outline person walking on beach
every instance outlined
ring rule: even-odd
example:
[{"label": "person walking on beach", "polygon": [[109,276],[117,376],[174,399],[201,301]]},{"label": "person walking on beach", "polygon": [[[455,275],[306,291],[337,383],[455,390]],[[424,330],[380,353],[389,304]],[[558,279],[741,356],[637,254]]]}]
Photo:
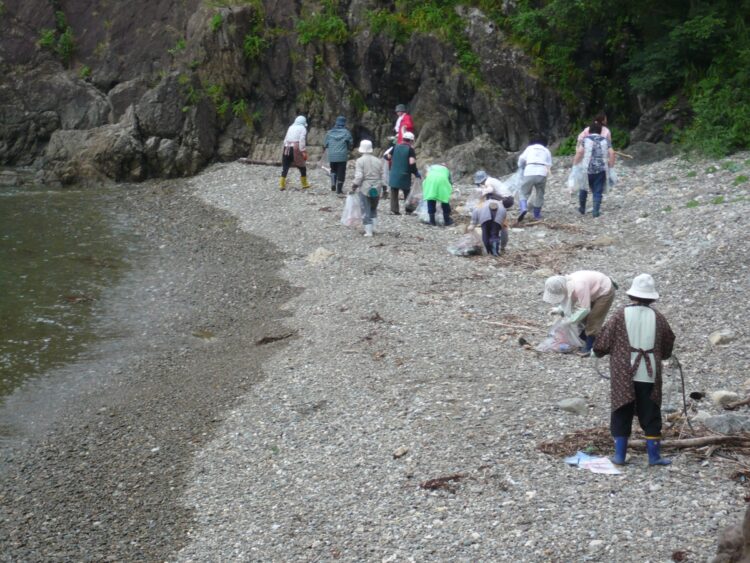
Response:
[{"label": "person walking on beach", "polygon": [[544,196],[547,177],[552,165],[552,155],[545,145],[546,139],[538,138],[527,147],[519,157],[518,162],[519,168],[523,169],[523,182],[521,183],[519,203],[520,210],[517,220],[522,221],[528,210],[528,202],[533,189],[533,216],[535,220],[541,220],[541,211],[544,201]]},{"label": "person walking on beach", "polygon": [[297,116],[292,124],[288,129],[283,143],[282,164],[282,169],[279,187],[281,191],[286,189],[286,181],[289,168],[293,165],[300,171],[302,188],[306,189],[310,187],[306,175],[306,164],[307,156],[306,145],[307,123],[305,116]]},{"label": "person walking on beach", "polygon": [[362,139],[357,150],[362,155],[355,161],[355,175],[352,187],[352,193],[358,192],[364,213],[363,223],[365,232],[363,236],[372,237],[377,221],[377,209],[380,197],[380,189],[382,184],[384,160],[373,155],[373,149],[371,140]]},{"label": "person walking on beach", "polygon": [[600,331],[606,316],[614,300],[616,287],[610,277],[600,272],[583,270],[574,272],[565,276],[561,275],[551,276],[546,280],[543,297],[544,302],[557,306],[552,312],[562,314],[566,323],[573,325],[583,322],[584,328],[580,336],[586,343],[579,351],[579,355],[586,357],[590,355],[596,336]]},{"label": "person walking on beach", "polygon": [[354,142],[351,133],[346,127],[346,118],[343,116],[338,116],[332,129],[328,131],[324,140],[324,147],[327,151],[331,169],[331,190],[339,194],[343,194],[343,186],[345,181],[347,161]]},{"label": "person walking on beach", "polygon": [[648,274],[642,274],[634,278],[628,293],[631,303],[616,312],[603,327],[594,344],[594,353],[598,358],[610,354],[610,375],[611,412],[610,429],[614,440],[615,452],[612,462],[619,465],[625,464],[628,441],[630,436],[634,414],[638,416],[639,423],[645,435],[649,465],[670,465],[671,461],[661,457],[660,446],[662,423],[661,410],[662,388],[662,361],[671,357],[675,340],[675,336],[665,317],[650,305],[659,298],[653,277]]},{"label": "person walking on beach", "polygon": [[450,170],[443,164],[436,164],[428,167],[422,187],[423,193],[423,198],[427,203],[430,225],[436,226],[436,214],[437,202],[440,202],[443,216],[443,222],[444,226],[449,226],[453,224],[451,213],[450,200],[453,188]]},{"label": "person walking on beach", "polygon": [[481,226],[482,234],[482,241],[488,254],[496,257],[503,253],[507,244],[508,238],[506,222],[507,214],[506,208],[500,202],[493,198],[493,189],[489,186],[483,187],[483,193],[485,200],[478,205],[472,212],[471,220],[465,231],[468,232],[477,226]]},{"label": "person walking on beach", "polygon": [[404,137],[404,133],[409,132],[414,134],[414,126],[412,118],[407,112],[407,107],[403,104],[399,104],[394,108],[397,115],[397,119],[394,126],[394,130],[396,135],[396,143],[399,144],[403,142]]},{"label": "person walking on beach", "polygon": [[399,206],[399,190],[403,192],[405,200],[410,192],[412,173],[416,178],[421,178],[416,163],[416,154],[412,145],[414,141],[414,137],[413,133],[406,131],[403,136],[403,142],[396,145],[390,155],[390,169],[389,176],[390,198],[390,212],[395,215],[400,215]]},{"label": "person walking on beach", "polygon": [[[577,149],[573,164],[583,163],[583,167],[587,170],[589,187],[592,193],[593,204],[592,217],[600,217],[600,208],[608,175],[608,169],[614,166],[615,160],[615,154],[608,140],[601,135],[602,125],[595,121],[589,128],[590,134],[584,138],[583,143]],[[585,216],[588,191],[582,188],[579,192],[579,213]]]}]

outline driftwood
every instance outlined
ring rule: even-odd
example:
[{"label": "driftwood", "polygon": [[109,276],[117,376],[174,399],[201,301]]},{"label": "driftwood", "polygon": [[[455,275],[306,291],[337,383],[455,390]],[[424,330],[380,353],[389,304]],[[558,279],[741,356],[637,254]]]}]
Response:
[{"label": "driftwood", "polygon": [[238,158],[238,162],[245,164],[252,165],[256,165],[275,166],[277,167],[283,164],[279,161],[256,160],[242,157],[244,158]]},{"label": "driftwood", "polygon": [[496,326],[507,328],[511,328],[525,330],[532,330],[540,328],[537,326],[515,325],[515,324],[504,323],[496,321],[489,321],[485,320],[484,323]]},{"label": "driftwood", "polygon": [[629,159],[633,159],[634,157],[631,155],[618,151],[613,151],[619,156],[621,156]]},{"label": "driftwood", "polygon": [[742,406],[750,405],[750,397],[747,397],[746,399],[725,404],[724,407],[725,410],[734,410]]},{"label": "driftwood", "polygon": [[256,345],[264,345],[282,340],[284,340],[296,335],[297,331],[296,330],[290,332],[278,335],[273,335],[265,336],[255,342]]},{"label": "driftwood", "polygon": [[[706,446],[724,445],[741,446],[745,445],[750,447],[750,436],[744,435],[731,436],[727,435],[711,435],[702,437],[668,440],[661,441],[662,448],[671,448],[675,449],[688,448],[696,448]],[[646,440],[631,440],[628,446],[637,449],[645,449],[646,445]]]}]

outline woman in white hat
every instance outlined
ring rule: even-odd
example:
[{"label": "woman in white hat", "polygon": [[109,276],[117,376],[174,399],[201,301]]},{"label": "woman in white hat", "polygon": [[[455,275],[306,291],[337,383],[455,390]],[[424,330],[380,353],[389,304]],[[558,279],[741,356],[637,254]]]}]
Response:
[{"label": "woman in white hat", "polygon": [[569,324],[583,323],[584,329],[580,336],[585,340],[585,345],[580,351],[580,355],[589,356],[593,345],[608,312],[614,300],[615,291],[617,287],[607,275],[600,272],[583,270],[574,272],[565,276],[557,275],[546,279],[543,300],[548,303],[559,306],[552,311],[563,315]]},{"label": "woman in white hat", "polygon": [[611,395],[611,420],[610,427],[615,445],[615,454],[612,459],[613,463],[620,465],[624,464],[634,414],[636,414],[646,438],[649,465],[667,465],[672,462],[660,456],[662,379],[662,360],[670,358],[672,354],[675,336],[663,315],[650,306],[659,297],[652,276],[643,273],[633,279],[632,285],[626,293],[630,297],[631,303],[617,311],[605,325],[595,341],[594,352],[598,358],[610,353]]},{"label": "woman in white hat", "polygon": [[363,222],[366,236],[372,237],[377,219],[377,209],[379,201],[381,188],[383,184],[383,160],[373,155],[373,149],[371,140],[362,139],[357,150],[362,154],[355,162],[355,175],[352,188],[352,194],[358,191],[364,214]]}]

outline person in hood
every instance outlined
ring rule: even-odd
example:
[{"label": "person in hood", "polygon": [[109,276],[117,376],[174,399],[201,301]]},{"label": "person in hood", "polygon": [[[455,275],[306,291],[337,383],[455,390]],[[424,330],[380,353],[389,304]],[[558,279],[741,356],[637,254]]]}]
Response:
[{"label": "person in hood", "polygon": [[403,104],[399,104],[394,108],[397,115],[397,119],[395,123],[394,128],[396,139],[396,144],[403,143],[404,133],[409,132],[414,134],[414,126],[412,118],[407,112],[407,107]]},{"label": "person in hood", "polygon": [[282,169],[280,181],[280,189],[285,191],[286,185],[286,181],[289,168],[293,165],[300,171],[302,188],[306,189],[310,187],[306,175],[306,166],[307,156],[306,145],[307,123],[305,116],[297,116],[292,124],[288,129],[283,143],[282,164]]},{"label": "person in hood", "polygon": [[346,118],[343,116],[337,116],[334,127],[327,132],[324,141],[324,147],[327,151],[331,169],[331,190],[339,194],[343,194],[343,186],[345,181],[347,161],[354,142],[351,133],[346,127]]},{"label": "person in hood", "polygon": [[355,161],[355,175],[352,187],[352,193],[358,193],[364,213],[363,223],[365,232],[363,236],[372,237],[377,223],[377,209],[380,197],[380,190],[383,183],[383,172],[384,160],[373,155],[373,148],[371,140],[363,139],[357,150],[362,156]]},{"label": "person in hood", "polygon": [[640,425],[645,435],[649,465],[670,465],[671,461],[661,457],[660,446],[662,423],[661,410],[662,388],[662,361],[671,357],[675,340],[675,336],[664,316],[650,305],[659,298],[653,277],[648,274],[641,274],[633,279],[630,289],[626,292],[632,302],[616,312],[603,327],[594,344],[594,353],[598,358],[610,354],[611,419],[610,428],[614,441],[615,455],[611,458],[614,464],[624,465],[634,414],[637,414]]},{"label": "person in hood", "polygon": [[488,254],[496,257],[501,255],[504,251],[508,241],[507,226],[507,214],[506,207],[494,197],[494,192],[492,186],[486,186],[482,189],[484,200],[473,210],[470,223],[467,227],[465,232],[468,232],[476,226],[480,226],[482,233],[482,241]]},{"label": "person in hood", "polygon": [[586,344],[580,349],[580,355],[586,357],[590,355],[596,336],[600,331],[606,316],[614,300],[616,287],[613,281],[606,275],[600,272],[583,270],[566,275],[551,276],[546,280],[543,297],[543,301],[558,306],[550,312],[562,314],[566,323],[573,325],[583,322],[584,328],[580,335]]},{"label": "person in hood", "polygon": [[443,216],[443,222],[444,226],[449,226],[454,223],[451,217],[451,211],[450,200],[453,188],[452,179],[450,171],[444,164],[436,164],[428,167],[426,175],[422,185],[423,193],[423,198],[427,203],[429,218],[429,224],[433,226],[437,226],[436,217],[437,202],[440,202]]},{"label": "person in hood", "polygon": [[403,143],[397,144],[392,152],[387,156],[390,163],[389,178],[388,182],[390,189],[390,206],[391,214],[396,215],[400,215],[399,206],[399,190],[403,191],[404,200],[407,199],[411,189],[411,178],[412,174],[417,178],[421,178],[416,162],[416,154],[412,145],[414,141],[414,137],[413,133],[407,131],[403,137]]},{"label": "person in hood", "polygon": [[540,220],[543,203],[547,177],[552,165],[552,155],[545,145],[546,139],[537,138],[527,147],[519,157],[518,162],[519,168],[523,169],[523,181],[521,185],[519,201],[520,210],[517,220],[522,221],[528,210],[528,202],[533,191],[533,216],[535,220]]}]

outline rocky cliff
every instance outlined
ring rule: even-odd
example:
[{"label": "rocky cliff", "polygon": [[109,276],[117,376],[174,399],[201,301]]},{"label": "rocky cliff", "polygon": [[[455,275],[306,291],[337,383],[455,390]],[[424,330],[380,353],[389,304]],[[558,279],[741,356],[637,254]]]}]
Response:
[{"label": "rocky cliff", "polygon": [[240,157],[279,160],[279,141],[296,114],[306,115],[310,124],[308,143],[318,145],[338,114],[346,115],[356,140],[366,137],[382,147],[392,130],[395,104],[407,103],[417,125],[417,146],[425,159],[445,158],[449,148],[472,142],[483,150],[482,161],[491,172],[506,173],[513,167],[506,154],[522,149],[532,135],[541,133],[553,141],[569,134],[569,118],[556,94],[530,71],[530,63],[478,9],[460,9],[464,32],[478,60],[477,73],[466,72],[453,45],[433,32],[405,36],[372,31],[369,13],[389,6],[388,1],[344,0],[335,6],[335,16],[346,22],[346,35],[331,41],[314,35],[301,40],[298,22],[309,20],[334,5],[287,0],[269,1],[134,0],[129,3],[82,1],[4,0],[0,5],[0,19],[6,32],[0,36],[0,164],[31,166],[67,183],[90,177],[124,180],[191,175],[211,161]]}]

